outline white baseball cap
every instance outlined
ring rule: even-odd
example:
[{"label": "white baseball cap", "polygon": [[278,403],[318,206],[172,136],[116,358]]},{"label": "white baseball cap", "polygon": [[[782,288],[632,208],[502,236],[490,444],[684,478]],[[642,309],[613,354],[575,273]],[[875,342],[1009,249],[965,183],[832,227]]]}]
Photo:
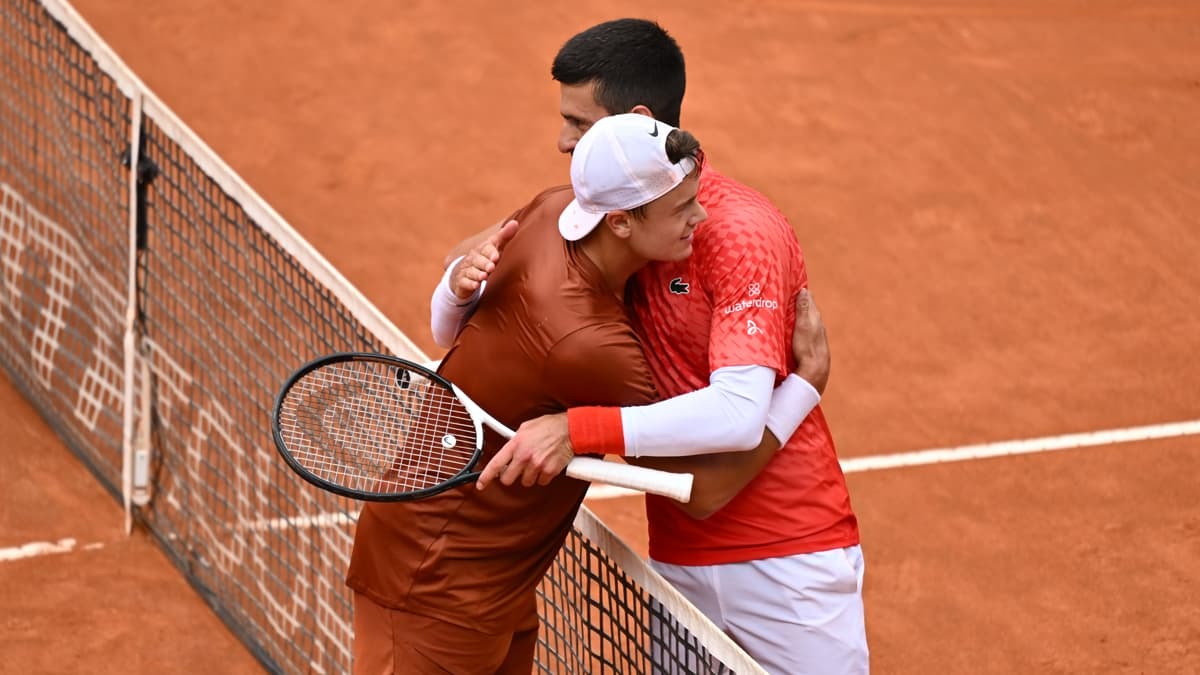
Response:
[{"label": "white baseball cap", "polygon": [[650,203],[674,189],[694,170],[696,163],[690,156],[675,164],[669,160],[666,150],[667,136],[676,128],[645,115],[626,113],[601,118],[580,139],[573,152],[571,163],[571,181],[576,197],[559,216],[559,231],[567,241],[576,241],[586,236],[600,223],[608,212],[632,209]]}]

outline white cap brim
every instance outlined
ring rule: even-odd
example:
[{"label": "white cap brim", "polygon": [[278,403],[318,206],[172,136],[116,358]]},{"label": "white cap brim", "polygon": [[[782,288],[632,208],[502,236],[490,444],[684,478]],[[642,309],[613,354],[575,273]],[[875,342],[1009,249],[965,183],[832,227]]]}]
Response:
[{"label": "white cap brim", "polygon": [[559,230],[562,237],[568,241],[576,241],[585,237],[603,220],[606,213],[592,213],[586,210],[580,205],[578,200],[572,200],[559,216]]}]

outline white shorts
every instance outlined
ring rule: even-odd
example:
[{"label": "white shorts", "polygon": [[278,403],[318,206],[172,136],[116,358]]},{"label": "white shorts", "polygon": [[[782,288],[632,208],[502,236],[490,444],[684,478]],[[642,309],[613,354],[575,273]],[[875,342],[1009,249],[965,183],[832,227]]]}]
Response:
[{"label": "white shorts", "polygon": [[860,675],[870,672],[862,594],[865,565],[860,545],[821,552],[710,566],[680,566],[651,561],[652,566],[772,675]]}]

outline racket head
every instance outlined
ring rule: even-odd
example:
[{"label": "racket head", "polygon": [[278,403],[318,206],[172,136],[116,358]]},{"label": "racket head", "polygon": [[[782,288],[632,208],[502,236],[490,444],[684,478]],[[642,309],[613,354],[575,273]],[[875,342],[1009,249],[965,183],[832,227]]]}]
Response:
[{"label": "racket head", "polygon": [[277,394],[272,415],[272,431],[277,450],[292,470],[314,486],[343,496],[370,501],[403,501],[431,496],[474,479],[477,474],[471,472],[482,453],[482,426],[458,398],[452,385],[435,372],[419,364],[387,355],[354,352],[327,355],[313,360],[293,373]]}]

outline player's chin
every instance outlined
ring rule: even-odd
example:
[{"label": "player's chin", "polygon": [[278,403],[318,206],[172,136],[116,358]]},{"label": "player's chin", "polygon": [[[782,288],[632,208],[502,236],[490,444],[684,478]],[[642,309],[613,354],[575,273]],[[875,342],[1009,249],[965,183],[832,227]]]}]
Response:
[{"label": "player's chin", "polygon": [[677,256],[673,260],[681,260],[690,256],[693,251],[693,238],[690,234],[680,239]]},{"label": "player's chin", "polygon": [[682,238],[668,245],[664,245],[648,255],[648,259],[665,262],[673,262],[685,259],[691,255],[693,251],[693,245],[690,237],[686,239]]},{"label": "player's chin", "polygon": [[665,259],[668,261],[679,261],[687,258],[693,253],[693,246],[689,240],[674,250],[670,256]]}]

